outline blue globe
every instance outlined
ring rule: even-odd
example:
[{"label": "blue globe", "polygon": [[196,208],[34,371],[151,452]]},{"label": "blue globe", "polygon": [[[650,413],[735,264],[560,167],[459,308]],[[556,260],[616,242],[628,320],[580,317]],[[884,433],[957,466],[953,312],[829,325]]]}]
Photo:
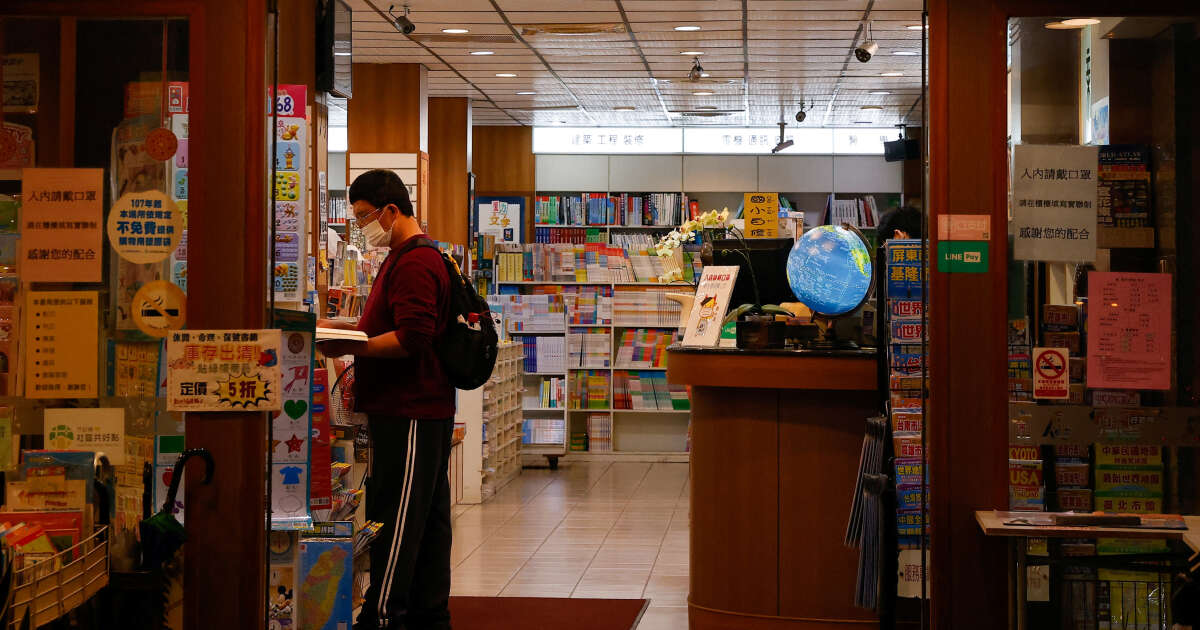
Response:
[{"label": "blue globe", "polygon": [[811,229],[796,242],[789,254],[786,268],[789,285],[796,298],[818,314],[829,316],[843,315],[856,309],[867,297],[872,285],[873,267],[869,250],[863,240],[854,232],[838,226],[825,225]]}]

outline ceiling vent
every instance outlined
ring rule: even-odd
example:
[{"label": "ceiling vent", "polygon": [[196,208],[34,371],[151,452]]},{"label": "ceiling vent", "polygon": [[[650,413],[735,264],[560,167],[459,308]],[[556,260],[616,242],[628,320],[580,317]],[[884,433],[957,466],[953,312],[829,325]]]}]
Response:
[{"label": "ceiling vent", "polygon": [[627,32],[625,25],[621,23],[578,23],[574,24],[564,23],[560,24],[551,23],[543,24],[529,24],[517,25],[523,37],[552,36],[569,36],[603,34],[618,34]]}]

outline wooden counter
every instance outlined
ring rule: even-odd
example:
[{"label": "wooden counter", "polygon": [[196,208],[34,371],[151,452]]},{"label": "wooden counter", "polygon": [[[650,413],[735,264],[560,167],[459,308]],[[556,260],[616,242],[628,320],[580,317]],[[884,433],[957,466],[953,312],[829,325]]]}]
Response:
[{"label": "wooden counter", "polygon": [[866,419],[879,411],[875,354],[862,352],[845,355],[774,351],[670,349],[668,381],[691,386],[691,524],[689,622],[691,630],[804,628],[809,629],[878,628],[875,613],[853,606],[858,552],[843,545]]}]

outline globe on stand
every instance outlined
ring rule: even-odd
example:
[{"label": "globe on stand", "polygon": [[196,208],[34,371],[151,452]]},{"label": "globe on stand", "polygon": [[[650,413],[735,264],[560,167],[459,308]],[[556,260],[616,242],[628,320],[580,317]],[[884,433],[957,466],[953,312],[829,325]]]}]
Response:
[{"label": "globe on stand", "polygon": [[[813,310],[815,318],[823,319],[829,332],[833,331],[832,320],[856,311],[869,298],[874,284],[873,264],[867,242],[858,232],[838,226],[825,225],[811,229],[798,239],[789,254],[786,269],[789,286],[797,299]],[[840,346],[855,347],[852,343]]]}]

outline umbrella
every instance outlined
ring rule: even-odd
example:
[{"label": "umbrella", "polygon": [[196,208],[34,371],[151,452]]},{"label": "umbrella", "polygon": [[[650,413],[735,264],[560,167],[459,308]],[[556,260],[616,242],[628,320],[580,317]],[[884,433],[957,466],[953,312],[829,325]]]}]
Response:
[{"label": "umbrella", "polygon": [[154,570],[163,569],[186,540],[186,532],[175,516],[176,496],[186,461],[194,456],[201,456],[207,464],[205,476],[202,483],[207,484],[211,483],[215,468],[212,456],[205,448],[193,448],[183,452],[174,467],[166,499],[160,512],[141,522],[139,528],[142,547],[142,567]]}]

